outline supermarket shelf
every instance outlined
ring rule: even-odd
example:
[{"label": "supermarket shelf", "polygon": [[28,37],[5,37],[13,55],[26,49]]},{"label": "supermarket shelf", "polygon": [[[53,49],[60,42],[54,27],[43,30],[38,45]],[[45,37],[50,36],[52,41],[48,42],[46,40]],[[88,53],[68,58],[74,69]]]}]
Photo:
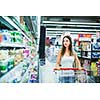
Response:
[{"label": "supermarket shelf", "polygon": [[[17,69],[22,69],[22,65],[23,65],[25,61],[26,63],[26,59],[24,59],[23,62],[22,62],[13,68],[8,72],[6,73],[1,77],[0,78],[0,82],[3,82],[5,79],[9,79],[9,77],[14,77],[12,76],[11,76],[13,72],[14,74]],[[8,80],[6,80],[6,81],[7,81]]]},{"label": "supermarket shelf", "polygon": [[92,50],[92,52],[100,52],[100,50]]},{"label": "supermarket shelf", "polygon": [[81,58],[84,58],[91,59],[91,57],[82,56],[84,57]]},{"label": "supermarket shelf", "polygon": [[80,56],[82,55],[78,55],[78,57],[81,57],[81,58],[86,59],[91,59],[91,57],[82,56],[82,57]]},{"label": "supermarket shelf", "polygon": [[0,43],[0,47],[14,47],[12,48],[17,47],[28,47],[24,45],[25,44],[13,43]]},{"label": "supermarket shelf", "polygon": [[81,55],[79,55],[77,56],[82,58],[85,59],[92,59],[90,60],[95,59],[99,59],[100,57],[91,57],[93,58],[84,56],[81,57]]},{"label": "supermarket shelf", "polygon": [[100,59],[100,57],[92,57],[92,59]]},{"label": "supermarket shelf", "polygon": [[73,49],[77,52],[91,52],[91,50],[79,50]]},{"label": "supermarket shelf", "polygon": [[83,50],[81,51],[80,49],[80,52],[91,52],[91,49],[90,51],[88,50]]},{"label": "supermarket shelf", "polygon": [[23,28],[14,16],[9,16],[10,19],[19,27],[22,32],[23,35],[31,42],[32,41],[28,35],[26,33]]},{"label": "supermarket shelf", "polygon": [[[26,77],[27,77],[29,73],[28,73],[31,68],[35,68],[35,66],[31,65],[33,64],[29,62],[30,64],[27,70],[24,75],[23,75],[21,80],[20,83],[23,83],[24,82]],[[33,60],[34,63],[36,60],[37,59],[35,59],[37,55],[36,55]]]},{"label": "supermarket shelf", "polygon": [[[16,19],[16,18],[12,16],[12,18],[11,18],[7,16],[2,16],[2,17],[5,21],[5,22],[4,24],[9,27],[10,27],[10,29],[13,27],[19,31],[21,31],[24,36],[30,41],[32,40],[26,35],[26,33],[23,28],[20,24]],[[10,24],[5,24],[8,23]],[[12,26],[12,27],[11,28],[11,26]]]},{"label": "supermarket shelf", "polygon": [[30,68],[31,68],[31,65],[30,65],[25,73],[22,78],[20,82],[21,83],[23,83],[25,78],[26,78]]}]

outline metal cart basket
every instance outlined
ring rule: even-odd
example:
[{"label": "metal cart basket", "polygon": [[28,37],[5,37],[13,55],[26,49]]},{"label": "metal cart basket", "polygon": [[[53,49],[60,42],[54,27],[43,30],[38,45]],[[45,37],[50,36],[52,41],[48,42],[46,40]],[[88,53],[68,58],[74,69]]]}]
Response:
[{"label": "metal cart basket", "polygon": [[56,68],[54,68],[54,70],[56,77],[56,82],[59,83],[88,83],[88,78],[87,71],[85,69],[73,68],[62,68],[62,67],[58,69]]}]

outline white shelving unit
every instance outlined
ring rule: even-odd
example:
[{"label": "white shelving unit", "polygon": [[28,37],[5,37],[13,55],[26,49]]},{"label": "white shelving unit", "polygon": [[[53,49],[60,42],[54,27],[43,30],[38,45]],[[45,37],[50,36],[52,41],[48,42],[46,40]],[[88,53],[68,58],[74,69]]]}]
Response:
[{"label": "white shelving unit", "polygon": [[22,66],[27,60],[25,58],[23,62],[19,62],[21,63],[19,64],[12,69],[8,72],[3,75],[0,79],[1,84],[3,82],[9,82],[9,78],[10,80],[14,78],[14,75],[16,71],[21,70],[22,70],[23,67]]},{"label": "white shelving unit", "polygon": [[0,43],[0,47],[26,47],[24,44],[12,43]]},{"label": "white shelving unit", "polygon": [[16,31],[21,31],[22,34],[30,41],[32,40],[27,36],[25,35],[27,34],[23,33],[21,29],[22,29],[21,25],[19,28],[13,21],[13,19],[12,21],[9,17],[5,16],[2,16],[2,18],[3,18],[10,24],[18,30]]},{"label": "white shelving unit", "polygon": [[[3,72],[0,78],[0,82],[3,83],[13,83],[13,81],[15,81],[14,83],[18,83],[16,82],[20,83],[18,82],[23,82],[24,79],[30,67],[31,62],[32,63],[29,59],[27,56],[26,58],[22,59],[24,60],[20,62],[17,66],[13,66],[13,68],[12,68],[8,71],[4,73]],[[1,16],[1,19],[3,20],[0,20],[1,21],[5,21],[1,23],[5,24],[5,26],[10,27],[11,31],[14,27],[14,29],[17,29],[12,31],[16,31],[16,30],[21,33],[23,37],[24,37],[30,42],[32,42],[31,38],[29,38],[29,35],[28,37],[24,30],[24,28],[20,25],[19,20],[18,22],[14,16],[11,17],[13,18],[11,18],[7,16]],[[30,49],[30,51],[32,47],[28,45],[25,43],[26,44],[20,43],[11,43],[7,42],[9,43],[5,42],[0,42],[0,48],[2,51],[2,48],[10,48],[8,47],[15,49],[16,51],[16,48],[21,49],[25,48],[23,49]],[[28,64],[27,67],[28,68],[24,70],[27,70],[24,72],[22,77],[20,77],[21,74],[23,70],[23,66],[24,64]],[[13,57],[14,59],[14,56],[11,57],[6,59],[6,60],[3,61],[5,62],[10,61],[8,60],[12,58]],[[32,55],[28,56],[31,57],[31,56]],[[17,80],[15,79],[18,78]],[[34,47],[35,49],[35,46]]]}]

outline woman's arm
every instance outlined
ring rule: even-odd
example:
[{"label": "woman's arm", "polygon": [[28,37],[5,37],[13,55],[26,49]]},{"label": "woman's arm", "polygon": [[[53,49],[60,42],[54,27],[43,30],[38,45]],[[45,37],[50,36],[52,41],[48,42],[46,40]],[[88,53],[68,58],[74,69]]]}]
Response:
[{"label": "woman's arm", "polygon": [[61,49],[58,53],[56,63],[56,67],[60,67],[61,55]]},{"label": "woman's arm", "polygon": [[82,68],[81,65],[81,64],[78,57],[76,53],[74,52],[75,59],[76,65],[77,67]]}]

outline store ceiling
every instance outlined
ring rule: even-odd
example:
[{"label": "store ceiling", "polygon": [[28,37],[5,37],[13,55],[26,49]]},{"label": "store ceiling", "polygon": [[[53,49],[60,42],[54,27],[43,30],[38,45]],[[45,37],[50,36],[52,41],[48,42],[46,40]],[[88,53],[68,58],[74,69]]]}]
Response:
[{"label": "store ceiling", "polygon": [[47,34],[51,34],[52,35],[57,34],[61,34],[66,31],[67,31],[77,34],[75,33],[82,32],[89,32],[93,33],[97,31],[100,31],[100,16],[41,16],[41,25],[42,25],[46,26]]}]

